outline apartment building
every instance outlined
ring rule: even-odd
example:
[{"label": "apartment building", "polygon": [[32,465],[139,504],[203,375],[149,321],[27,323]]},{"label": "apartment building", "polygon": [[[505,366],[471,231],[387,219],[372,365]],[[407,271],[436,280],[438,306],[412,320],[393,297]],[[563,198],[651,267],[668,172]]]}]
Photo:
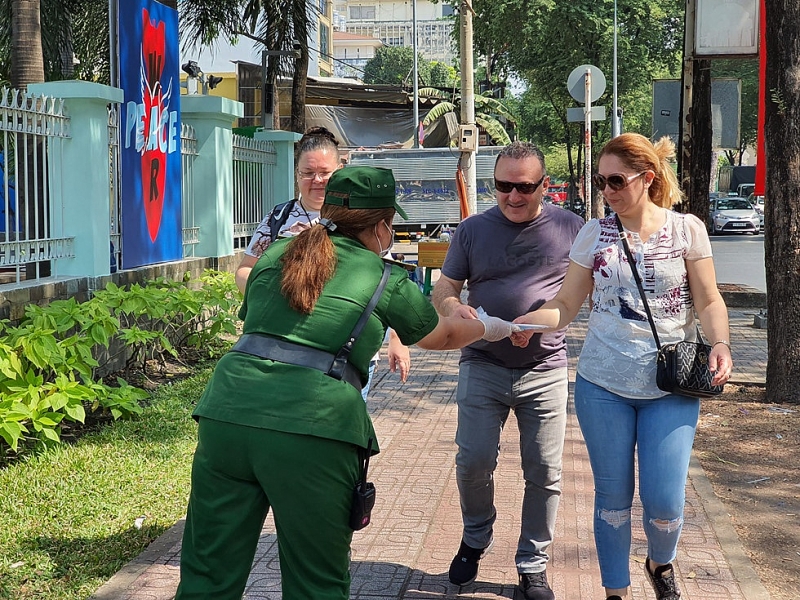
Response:
[{"label": "apartment building", "polygon": [[[384,0],[334,0],[334,10],[333,25],[336,30],[350,34],[371,38],[378,38],[385,46],[413,46],[413,5],[411,1]],[[452,5],[445,3],[434,3],[427,0],[416,0],[417,40],[417,49],[424,59],[439,61],[452,66],[457,59],[457,54],[452,35],[454,23],[450,17],[454,14]]]}]

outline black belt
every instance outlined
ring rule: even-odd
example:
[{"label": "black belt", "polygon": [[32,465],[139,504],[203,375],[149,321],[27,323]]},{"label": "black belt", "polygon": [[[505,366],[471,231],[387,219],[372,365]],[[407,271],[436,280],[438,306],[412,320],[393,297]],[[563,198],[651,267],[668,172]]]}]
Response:
[{"label": "black belt", "polygon": [[332,353],[290,342],[258,334],[243,334],[230,350],[284,363],[315,369],[320,371],[336,379],[344,380],[361,392],[363,386],[360,371],[348,362],[334,370],[334,362],[337,356]]},{"label": "black belt", "polygon": [[391,274],[391,264],[385,263],[381,279],[365,309],[360,316],[348,339],[335,355],[324,351],[259,334],[243,334],[231,350],[271,360],[318,370],[335,379],[347,381],[360,392],[363,387],[360,372],[349,361],[349,355],[365,324],[376,306]]}]

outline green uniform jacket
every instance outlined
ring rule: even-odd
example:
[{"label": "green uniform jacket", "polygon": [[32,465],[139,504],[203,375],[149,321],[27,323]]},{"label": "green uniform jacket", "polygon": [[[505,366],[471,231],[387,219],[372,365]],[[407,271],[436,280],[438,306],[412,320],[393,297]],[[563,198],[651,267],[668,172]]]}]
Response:
[{"label": "green uniform jacket", "polygon": [[[339,440],[366,447],[368,439],[373,439],[373,448],[377,448],[376,436],[364,402],[359,391],[348,383],[334,379],[317,370],[273,361],[230,351],[221,358],[209,383],[194,412],[194,416],[243,425]],[[258,261],[249,277],[240,316],[244,321],[243,332],[264,334],[280,339],[334,353],[343,345],[374,292],[383,273],[383,261],[358,241],[336,234],[331,234],[337,253],[337,265],[334,275],[326,285],[312,313],[303,315],[291,309],[280,292],[281,270],[280,258],[290,240],[280,240],[271,245]],[[436,328],[439,319],[434,309],[401,267],[393,266],[388,284],[352,351],[349,361],[361,372],[363,381],[367,380],[369,361],[382,345],[387,326],[393,328],[405,345],[412,345]]]}]

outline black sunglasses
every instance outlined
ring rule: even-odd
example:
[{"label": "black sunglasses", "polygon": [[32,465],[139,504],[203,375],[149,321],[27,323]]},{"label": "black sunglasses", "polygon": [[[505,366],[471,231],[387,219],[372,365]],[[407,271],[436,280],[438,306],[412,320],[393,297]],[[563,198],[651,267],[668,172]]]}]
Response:
[{"label": "black sunglasses", "polygon": [[617,191],[624,189],[635,179],[646,173],[646,171],[640,173],[628,176],[619,173],[606,176],[597,173],[592,175],[591,179],[592,185],[602,192],[606,186],[610,187],[612,190]]},{"label": "black sunglasses", "polygon": [[503,193],[511,193],[515,187],[521,194],[531,194],[535,192],[542,183],[546,176],[544,174],[541,179],[536,183],[516,182],[511,182],[499,180],[495,178],[494,181],[496,190]]}]

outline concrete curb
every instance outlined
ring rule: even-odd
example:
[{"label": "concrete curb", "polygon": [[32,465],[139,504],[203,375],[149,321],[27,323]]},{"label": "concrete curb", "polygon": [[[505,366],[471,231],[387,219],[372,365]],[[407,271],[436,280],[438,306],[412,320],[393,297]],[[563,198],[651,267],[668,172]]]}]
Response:
[{"label": "concrete curb", "polygon": [[177,543],[181,541],[186,519],[182,519],[168,529],[155,540],[138,556],[129,562],[109,580],[86,600],[117,600],[125,596],[133,583],[137,579],[151,566],[161,561],[164,554]]},{"label": "concrete curb", "polygon": [[739,584],[744,597],[748,600],[771,600],[770,594],[763,586],[755,570],[749,557],[745,552],[738,536],[731,522],[730,517],[721,501],[717,496],[697,457],[693,454],[691,458],[689,470],[689,477],[698,494],[730,568]]},{"label": "concrete curb", "polygon": [[[720,292],[728,308],[766,308],[766,293],[754,288],[748,286],[727,284],[719,284]],[[729,289],[734,287],[737,289]]]}]

